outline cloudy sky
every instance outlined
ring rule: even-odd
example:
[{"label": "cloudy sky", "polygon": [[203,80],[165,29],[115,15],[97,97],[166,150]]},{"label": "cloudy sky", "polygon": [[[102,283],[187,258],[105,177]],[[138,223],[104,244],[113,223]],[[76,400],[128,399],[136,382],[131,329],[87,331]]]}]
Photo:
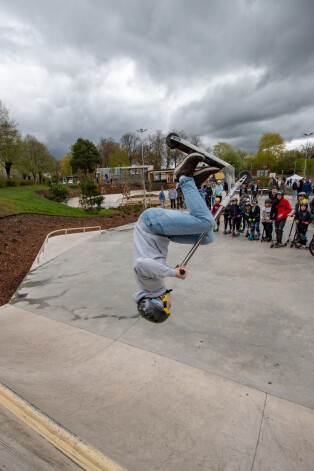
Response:
[{"label": "cloudy sky", "polygon": [[0,0],[0,99],[8,108],[23,134],[32,134],[47,145],[53,155],[59,159],[80,136],[97,144],[101,137],[111,137],[118,140],[124,133],[146,128],[153,134],[158,128],[167,133],[173,129],[184,130],[188,136],[199,135],[209,146],[222,140],[250,152],[255,152],[260,138],[264,132],[279,132],[286,141],[296,145],[304,144],[303,133],[314,132],[314,45],[313,0],[32,0]]}]

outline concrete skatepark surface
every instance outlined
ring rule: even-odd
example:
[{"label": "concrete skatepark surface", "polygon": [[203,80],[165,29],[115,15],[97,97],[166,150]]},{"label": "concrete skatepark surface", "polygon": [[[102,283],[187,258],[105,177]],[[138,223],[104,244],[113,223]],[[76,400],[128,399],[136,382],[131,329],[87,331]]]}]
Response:
[{"label": "concrete skatepark surface", "polygon": [[[132,273],[132,225],[94,234],[72,244],[64,252],[64,236],[56,237],[53,259],[44,259],[42,265],[33,267],[8,305],[0,307],[0,381],[128,470],[314,470],[314,357],[312,291],[313,258],[308,252],[287,248],[269,250],[269,244],[246,240],[244,236],[233,238],[217,233],[213,244],[199,249],[188,266],[188,276],[185,281],[169,278],[167,286],[174,289],[172,314],[165,324],[154,325],[140,318],[130,295],[137,290]],[[190,247],[183,245],[170,244],[168,263],[173,266],[182,261]]]}]

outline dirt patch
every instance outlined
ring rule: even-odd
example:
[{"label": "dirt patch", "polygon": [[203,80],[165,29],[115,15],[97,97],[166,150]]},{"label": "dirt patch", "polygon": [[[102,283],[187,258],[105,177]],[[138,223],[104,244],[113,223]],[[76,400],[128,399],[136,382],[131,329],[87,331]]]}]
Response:
[{"label": "dirt patch", "polygon": [[48,233],[54,230],[73,227],[101,226],[101,229],[107,229],[134,222],[138,219],[140,212],[135,212],[131,209],[129,214],[122,213],[112,216],[97,216],[90,218],[81,218],[27,214],[10,216],[0,219],[0,305],[7,303],[17,289],[29,270]]}]

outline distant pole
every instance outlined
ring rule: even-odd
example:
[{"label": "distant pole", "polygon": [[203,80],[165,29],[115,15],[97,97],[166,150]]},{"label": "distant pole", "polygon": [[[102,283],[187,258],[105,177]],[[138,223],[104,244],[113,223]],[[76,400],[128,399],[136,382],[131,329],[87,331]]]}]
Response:
[{"label": "distant pole", "polygon": [[142,168],[143,180],[144,198],[144,204],[145,208],[147,207],[146,198],[145,178],[144,169],[144,158],[143,143],[143,139],[142,137],[143,133],[147,131],[147,129],[140,128],[142,129],[135,130],[139,133],[140,133],[141,138],[142,152],[142,162],[143,170]]},{"label": "distant pole", "polygon": [[305,159],[304,170],[304,179],[306,175],[306,169],[307,157],[307,153],[308,147],[309,137],[313,135],[313,132],[309,133],[304,133],[304,136],[307,136],[306,153]]}]

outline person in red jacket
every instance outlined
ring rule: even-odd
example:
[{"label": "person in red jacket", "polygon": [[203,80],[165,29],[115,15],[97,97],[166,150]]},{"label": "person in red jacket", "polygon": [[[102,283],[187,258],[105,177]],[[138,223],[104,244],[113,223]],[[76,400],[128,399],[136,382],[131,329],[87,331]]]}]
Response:
[{"label": "person in red jacket", "polygon": [[274,245],[274,247],[282,247],[286,245],[282,243],[283,230],[288,216],[292,210],[291,206],[288,200],[284,198],[283,192],[279,191],[277,193],[277,200],[273,204],[271,212],[271,220],[275,220],[275,230],[277,237],[277,241]]}]

